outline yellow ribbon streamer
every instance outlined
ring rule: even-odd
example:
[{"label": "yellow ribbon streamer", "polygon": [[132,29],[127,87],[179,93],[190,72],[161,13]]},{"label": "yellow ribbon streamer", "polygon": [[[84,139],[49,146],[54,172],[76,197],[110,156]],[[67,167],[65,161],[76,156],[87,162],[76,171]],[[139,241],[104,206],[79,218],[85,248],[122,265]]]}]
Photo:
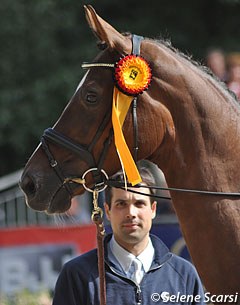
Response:
[{"label": "yellow ribbon streamer", "polygon": [[129,181],[133,186],[141,182],[142,180],[136,165],[134,161],[127,145],[122,131],[122,127],[127,113],[132,101],[133,97],[126,95],[121,92],[114,86],[113,98],[112,117],[112,121],[114,133],[115,145],[122,163],[127,176]]}]

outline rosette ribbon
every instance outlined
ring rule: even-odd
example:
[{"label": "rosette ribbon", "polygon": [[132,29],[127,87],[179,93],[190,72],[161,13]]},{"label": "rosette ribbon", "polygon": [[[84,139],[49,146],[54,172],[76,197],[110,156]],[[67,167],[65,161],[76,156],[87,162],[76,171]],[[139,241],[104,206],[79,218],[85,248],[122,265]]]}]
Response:
[{"label": "rosette ribbon", "polygon": [[113,98],[112,113],[112,120],[114,135],[115,144],[121,163],[123,166],[129,181],[133,186],[141,182],[142,180],[132,156],[127,145],[122,131],[122,127],[127,113],[132,101],[132,97],[126,95],[121,92],[114,86]]},{"label": "rosette ribbon", "polygon": [[126,173],[129,182],[134,186],[142,181],[136,165],[127,145],[122,131],[122,127],[126,116],[134,96],[143,93],[143,91],[148,89],[152,77],[151,70],[147,62],[140,56],[131,54],[122,58],[116,63],[114,76],[116,84],[113,95],[112,117],[112,121],[114,133],[115,144],[123,169]]}]

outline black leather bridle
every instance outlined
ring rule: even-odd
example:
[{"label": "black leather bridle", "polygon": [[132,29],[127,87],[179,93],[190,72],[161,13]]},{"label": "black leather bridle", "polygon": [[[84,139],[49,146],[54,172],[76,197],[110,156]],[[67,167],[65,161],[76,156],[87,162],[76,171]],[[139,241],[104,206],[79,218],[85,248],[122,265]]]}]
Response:
[{"label": "black leather bridle", "polygon": [[[114,182],[108,179],[107,175],[102,168],[103,163],[106,157],[108,150],[113,139],[113,128],[110,129],[108,136],[104,142],[102,152],[98,160],[95,160],[93,153],[94,148],[104,130],[110,122],[111,118],[111,112],[107,112],[105,116],[90,144],[88,146],[77,143],[59,132],[51,128],[46,129],[41,139],[42,147],[46,154],[50,165],[54,170],[59,179],[61,184],[69,193],[72,197],[72,191],[69,183],[75,182],[73,177],[65,177],[56,159],[51,152],[49,148],[49,143],[56,144],[67,149],[76,154],[84,161],[88,164],[89,169],[83,174],[85,174],[91,171],[94,179],[95,184],[93,188],[103,190],[107,185],[117,187],[124,187],[121,183],[117,182],[114,185]],[[220,192],[175,188],[164,188],[156,186],[152,188],[172,191],[194,193],[206,195],[212,195],[236,197],[240,197],[240,192]],[[133,133],[134,143],[133,152],[134,160],[137,161],[138,145],[138,133],[137,110],[137,97],[133,97],[132,108]],[[132,54],[136,55],[140,55],[140,46],[143,38],[142,36],[132,35],[132,43],[133,47]],[[83,68],[100,67],[105,67],[114,68],[114,64],[100,63],[90,63],[81,65]],[[82,184],[88,191],[89,189]],[[172,198],[164,198],[168,200]],[[138,191],[128,190],[134,192]],[[158,197],[155,194],[154,197]],[[161,195],[159,198],[163,198]],[[139,187],[141,186],[134,186]]]},{"label": "black leather bridle", "polygon": [[94,169],[92,172],[94,179],[96,188],[101,186],[104,182],[104,176],[101,171],[103,163],[106,157],[107,152],[112,141],[113,135],[113,131],[111,127],[109,134],[103,145],[103,149],[98,162],[95,159],[93,153],[93,149],[98,141],[102,133],[108,124],[110,119],[110,115],[105,115],[105,116],[96,133],[92,141],[88,146],[80,144],[75,142],[71,139],[51,128],[46,129],[43,134],[41,139],[42,147],[48,159],[50,165],[53,169],[58,177],[60,181],[62,186],[72,195],[72,191],[69,183],[75,181],[72,179],[67,179],[62,172],[61,168],[58,163],[58,162],[51,152],[49,148],[49,143],[53,143],[65,148],[69,150],[77,155],[84,161],[88,164],[89,168]]},{"label": "black leather bridle", "polygon": [[[43,134],[41,139],[42,147],[48,159],[50,165],[55,172],[61,184],[67,191],[72,196],[72,190],[69,183],[73,183],[75,180],[68,177],[65,177],[56,159],[53,155],[49,147],[49,143],[56,144],[67,149],[76,154],[84,161],[88,164],[89,169],[92,173],[94,180],[95,185],[94,186],[95,189],[102,189],[105,182],[107,176],[105,172],[103,171],[102,166],[113,138],[113,129],[111,128],[108,136],[104,143],[102,152],[99,158],[99,160],[95,160],[93,153],[93,150],[100,137],[105,129],[109,123],[111,118],[111,111],[107,112],[94,137],[91,142],[88,146],[77,143],[72,140],[59,132],[52,128],[46,129]],[[132,109],[133,125],[134,149],[133,147],[135,161],[137,160],[138,144],[138,135],[137,112],[137,97],[133,97]],[[142,36],[132,35],[132,43],[133,45],[132,54],[136,55],[140,55],[140,45],[143,38]],[[114,67],[114,63],[113,65],[98,63],[84,64],[83,66],[88,67],[99,67],[103,66]]]}]

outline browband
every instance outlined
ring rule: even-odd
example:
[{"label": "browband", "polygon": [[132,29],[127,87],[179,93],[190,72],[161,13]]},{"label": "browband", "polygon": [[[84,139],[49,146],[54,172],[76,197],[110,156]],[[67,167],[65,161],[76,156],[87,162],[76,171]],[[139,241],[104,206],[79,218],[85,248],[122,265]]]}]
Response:
[{"label": "browband", "polygon": [[[132,36],[132,53],[130,54],[136,55],[140,55],[140,48],[141,42],[144,38],[143,36],[139,36],[134,34]],[[114,68],[115,66],[115,64],[111,63],[97,63],[99,62],[93,63],[86,63],[88,62],[84,63],[80,66],[84,69],[86,69],[94,67],[99,67]]]}]

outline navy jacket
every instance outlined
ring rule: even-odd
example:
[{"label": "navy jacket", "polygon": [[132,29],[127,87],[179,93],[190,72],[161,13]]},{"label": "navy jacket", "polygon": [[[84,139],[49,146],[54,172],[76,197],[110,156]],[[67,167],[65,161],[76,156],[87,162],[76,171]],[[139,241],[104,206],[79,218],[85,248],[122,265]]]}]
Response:
[{"label": "navy jacket", "polygon": [[[111,234],[105,237],[105,257],[106,283],[107,305],[132,305],[139,304],[143,305],[176,304],[204,304],[204,295],[201,283],[193,265],[189,262],[171,253],[161,240],[154,235],[150,235],[155,252],[154,260],[150,269],[144,276],[139,287],[124,274],[117,270],[114,262],[109,260],[107,250],[107,244],[111,238]],[[98,274],[97,251],[93,250],[73,259],[65,264],[60,274],[56,284],[53,302],[53,305],[99,305],[99,279]]]}]

